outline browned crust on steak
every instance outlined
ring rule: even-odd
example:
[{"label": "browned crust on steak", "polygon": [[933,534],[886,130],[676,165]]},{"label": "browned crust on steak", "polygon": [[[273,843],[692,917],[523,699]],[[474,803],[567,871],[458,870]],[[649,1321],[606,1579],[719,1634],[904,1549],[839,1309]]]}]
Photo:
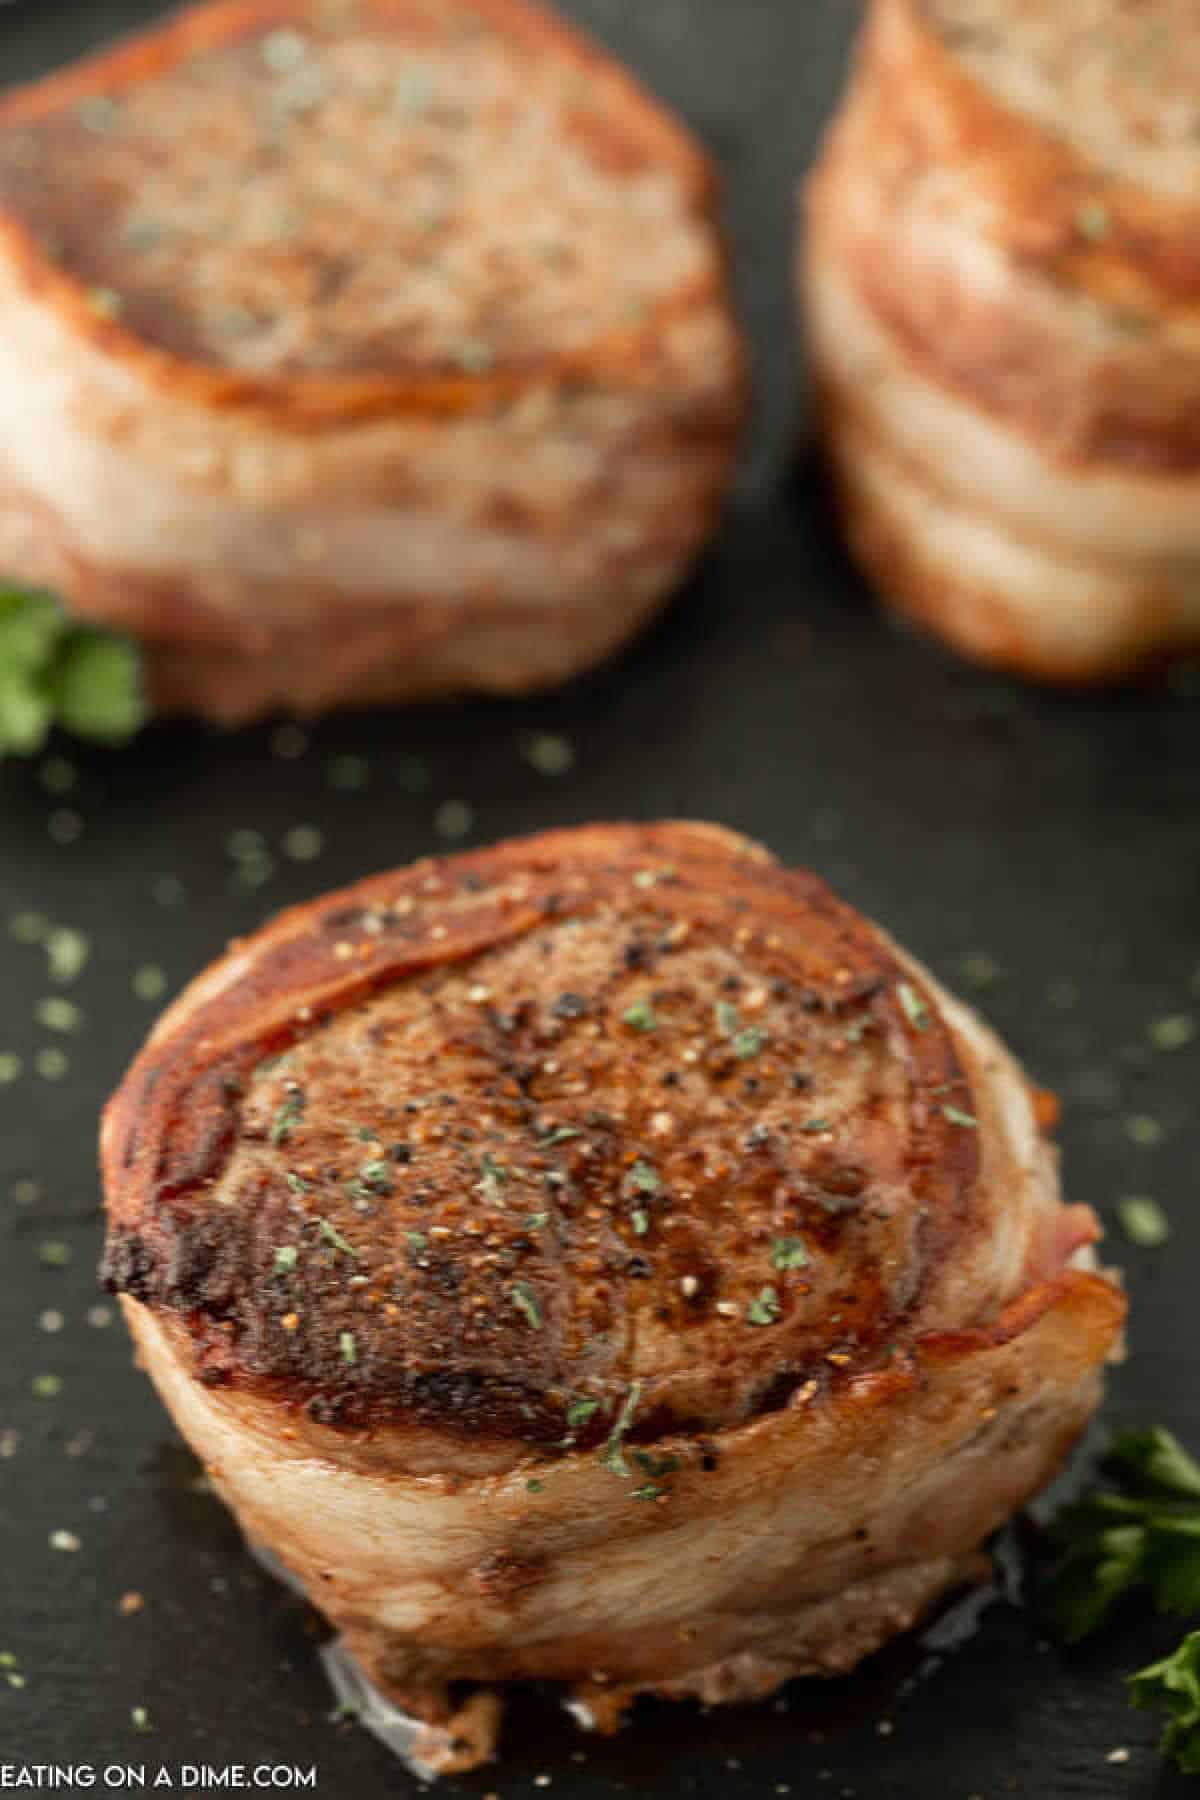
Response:
[{"label": "browned crust on steak", "polygon": [[[883,938],[810,875],[783,870],[753,844],[712,827],[668,825],[563,831],[378,877],[285,914],[202,979],[166,1016],[107,1110],[102,1158],[111,1229],[104,1267],[109,1284],[187,1328],[201,1377],[307,1407],[314,1420],[338,1426],[402,1421],[533,1443],[602,1441],[635,1391],[632,1436],[704,1429],[770,1412],[810,1379],[824,1386],[886,1363],[919,1326],[926,1286],[991,1223],[973,1208],[980,1134],[962,1125],[974,1102],[971,1075],[932,999],[913,1017],[898,984],[909,978]],[[801,1240],[810,1264],[779,1269],[775,1244]],[[592,1410],[570,1424],[567,1409],[582,1396]]]},{"label": "browned crust on steak", "polygon": [[[85,283],[46,254],[32,223],[10,207],[0,207],[0,249],[30,294],[67,324],[74,336],[124,364],[135,376],[172,397],[221,413],[247,414],[294,432],[317,431],[346,422],[401,415],[444,420],[503,404],[548,379],[641,386],[659,378],[661,336],[672,321],[723,300],[727,262],[719,252],[702,274],[667,294],[630,325],[609,330],[581,348],[534,354],[480,373],[453,373],[422,367],[362,374],[252,374],[168,353],[116,319],[99,315]],[[609,103],[602,120],[578,121],[579,135],[602,159],[633,170],[655,166],[673,171],[687,210],[709,222],[716,211],[717,182],[714,166],[687,129],[585,35],[530,0],[455,0],[454,10],[480,19],[535,50],[558,58],[605,92]],[[166,74],[191,56],[312,17],[311,0],[215,0],[0,99],[0,132],[34,125],[96,96],[109,96]],[[384,20],[404,18],[399,0],[357,0],[361,13]]]}]

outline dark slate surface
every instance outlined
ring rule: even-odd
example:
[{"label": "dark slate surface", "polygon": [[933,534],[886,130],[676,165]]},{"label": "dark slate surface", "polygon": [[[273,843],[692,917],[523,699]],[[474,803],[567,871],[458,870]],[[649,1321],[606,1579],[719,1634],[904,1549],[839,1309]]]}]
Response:
[{"label": "dark slate surface", "polygon": [[[1194,1187],[1200,1042],[1169,1053],[1154,1046],[1155,1021],[1200,1011],[1198,684],[1087,699],[1030,692],[958,665],[880,622],[825,524],[815,481],[795,456],[797,417],[787,278],[792,188],[836,91],[855,10],[843,0],[577,0],[571,8],[677,103],[725,161],[745,305],[759,358],[760,417],[734,513],[707,568],[655,635],[620,665],[554,699],[329,721],[304,746],[264,730],[226,738],[187,728],[157,729],[127,754],[76,753],[77,787],[56,795],[34,767],[0,767],[0,1075],[25,1066],[0,1095],[0,1638],[25,1686],[0,1681],[0,1762],[164,1763],[315,1762],[325,1794],[413,1793],[413,1781],[355,1726],[331,1722],[309,1616],[252,1567],[130,1357],[119,1323],[89,1323],[99,1232],[94,1149],[96,1114],[156,1010],[132,986],[138,969],[161,967],[173,988],[270,909],[436,848],[446,801],[473,809],[467,843],[600,816],[705,815],[759,834],[787,859],[811,864],[969,993],[991,962],[1001,973],[974,996],[1038,1074],[1068,1101],[1063,1136],[1069,1189],[1112,1218],[1122,1195],[1155,1194],[1171,1212],[1175,1234],[1165,1251],[1120,1248],[1133,1296],[1132,1358],[1113,1380],[1111,1417],[1163,1421],[1200,1444],[1196,1283],[1200,1228]],[[780,1703],[721,1716],[649,1707],[626,1738],[602,1745],[577,1737],[536,1698],[519,1708],[504,1765],[443,1792],[519,1796],[605,1797],[847,1795],[893,1800],[1175,1796],[1186,1786],[1156,1760],[1154,1721],[1126,1712],[1121,1675],[1169,1646],[1174,1632],[1134,1608],[1097,1645],[1066,1657],[1044,1643],[1032,1616],[999,1595],[956,1650],[907,1644],[853,1682],[792,1688]],[[156,10],[135,0],[19,3],[0,8],[0,69],[16,80]],[[66,993],[85,1014],[78,1032],[58,1034],[36,1020],[50,984],[42,951],[11,938],[8,923],[30,910],[88,935],[91,962]],[[573,771],[553,780],[521,756],[523,732],[564,732],[577,750]],[[240,886],[230,833],[261,831],[274,854],[260,887]],[[306,824],[325,834],[319,860],[299,863],[280,852],[284,833]],[[365,787],[331,786],[333,758],[366,758]],[[68,1057],[65,1074],[38,1072],[47,1048]],[[65,1267],[42,1262],[45,1243],[70,1249]],[[75,1533],[78,1551],[51,1548],[53,1531]],[[127,1592],[145,1596],[136,1616],[117,1613]],[[33,1382],[59,1376],[58,1395],[38,1397]]]}]

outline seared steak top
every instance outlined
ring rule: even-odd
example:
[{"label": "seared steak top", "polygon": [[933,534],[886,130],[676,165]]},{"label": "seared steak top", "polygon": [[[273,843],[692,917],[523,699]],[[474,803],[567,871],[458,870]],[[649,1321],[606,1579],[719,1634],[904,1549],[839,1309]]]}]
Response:
[{"label": "seared steak top", "polygon": [[657,310],[712,278],[715,256],[707,162],[688,136],[608,57],[522,0],[239,0],[202,8],[0,103],[0,207],[56,271],[81,285],[98,319],[180,359],[249,376],[480,375],[579,354],[640,328]]},{"label": "seared steak top", "polygon": [[800,1384],[886,1361],[903,1341],[935,1275],[980,1225],[971,1213],[979,1156],[972,1093],[937,1003],[876,932],[812,876],[785,872],[752,844],[710,827],[673,825],[564,832],[388,874],[285,915],[204,976],[166,1016],[110,1108],[105,1140],[110,1285],[188,1322],[204,1376],[293,1396],[334,1423],[403,1418],[539,1442],[603,1439],[618,1429],[715,1428],[785,1402]]}]

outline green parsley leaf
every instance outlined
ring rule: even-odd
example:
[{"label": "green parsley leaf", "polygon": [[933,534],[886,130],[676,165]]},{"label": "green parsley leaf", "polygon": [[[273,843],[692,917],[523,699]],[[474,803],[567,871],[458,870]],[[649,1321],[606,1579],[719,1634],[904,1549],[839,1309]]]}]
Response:
[{"label": "green parsley leaf", "polygon": [[357,1347],[355,1338],[353,1333],[344,1329],[339,1335],[339,1347],[342,1359],[348,1366],[357,1363]]},{"label": "green parsley leaf", "polygon": [[1129,1681],[1131,1704],[1140,1709],[1165,1706],[1169,1721],[1162,1740],[1163,1753],[1172,1755],[1185,1773],[1200,1774],[1200,1629],[1187,1634],[1174,1654],[1136,1673]]},{"label": "green parsley leaf", "polygon": [[641,999],[630,1005],[622,1015],[624,1023],[641,1032],[649,1033],[657,1030],[657,1019],[649,1000]]},{"label": "green parsley leaf", "polygon": [[973,1115],[969,1114],[950,1104],[946,1104],[942,1108],[943,1116],[953,1125],[966,1129],[977,1129],[978,1121]]},{"label": "green parsley leaf", "polygon": [[1050,1577],[1049,1610],[1069,1642],[1085,1637],[1105,1620],[1118,1598],[1137,1589],[1148,1589],[1160,1611],[1182,1613],[1200,1611],[1200,1466],[1168,1431],[1159,1428],[1122,1437],[1105,1463],[1114,1485],[1088,1496],[1058,1516],[1053,1533],[1062,1553]]},{"label": "green parsley leaf", "polygon": [[803,1268],[810,1264],[811,1259],[806,1246],[801,1239],[793,1237],[782,1237],[772,1240],[771,1257],[773,1267],[778,1270],[791,1270]]},{"label": "green parsley leaf", "polygon": [[767,1034],[759,1027],[747,1027],[737,1033],[732,1042],[734,1053],[740,1060],[748,1060],[758,1055],[767,1044]]},{"label": "green parsley leaf", "polygon": [[274,1267],[276,1272],[281,1273],[288,1272],[295,1268],[298,1260],[298,1249],[294,1246],[289,1245],[277,1248],[275,1252]]},{"label": "green parsley leaf", "polygon": [[641,1237],[649,1233],[650,1225],[649,1216],[645,1210],[638,1208],[632,1214],[632,1221],[634,1232]]}]

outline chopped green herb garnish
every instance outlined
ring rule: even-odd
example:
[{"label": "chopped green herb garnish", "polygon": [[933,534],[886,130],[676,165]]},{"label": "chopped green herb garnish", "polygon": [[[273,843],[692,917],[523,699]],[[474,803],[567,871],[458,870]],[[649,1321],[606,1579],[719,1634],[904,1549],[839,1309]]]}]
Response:
[{"label": "chopped green herb garnish", "polygon": [[611,1472],[629,1479],[630,1472],[623,1453],[623,1441],[632,1425],[640,1399],[642,1388],[640,1382],[635,1382],[631,1387],[601,1454],[601,1461]]},{"label": "chopped green herb garnish", "polygon": [[1098,201],[1091,201],[1080,206],[1076,211],[1075,220],[1078,229],[1085,238],[1093,242],[1106,238],[1111,226],[1110,214],[1104,204]]},{"label": "chopped green herb garnish", "polygon": [[738,1008],[729,1001],[722,1000],[718,1002],[715,1008],[715,1015],[718,1028],[725,1037],[732,1037],[739,1031],[740,1021]]},{"label": "chopped green herb garnish", "polygon": [[543,1322],[542,1313],[532,1289],[527,1283],[516,1283],[510,1293],[514,1305],[522,1314],[532,1329],[541,1329]]},{"label": "chopped green herb garnish", "polygon": [[304,1195],[311,1192],[311,1184],[294,1171],[287,1171],[285,1177],[287,1184],[291,1191],[299,1195]]},{"label": "chopped green herb garnish", "polygon": [[486,1151],[480,1159],[480,1184],[488,1198],[497,1198],[504,1184],[509,1180],[509,1170]]},{"label": "chopped green herb garnish", "polygon": [[298,1088],[289,1092],[276,1111],[270,1130],[270,1140],[273,1146],[280,1146],[290,1142],[295,1128],[303,1117],[306,1101],[303,1091]]},{"label": "chopped green herb garnish", "polygon": [[1165,1212],[1157,1200],[1146,1196],[1129,1196],[1119,1202],[1117,1210],[1123,1232],[1132,1243],[1142,1248],[1158,1248],[1167,1242],[1171,1234],[1170,1222]]},{"label": "chopped green herb garnish", "polygon": [[274,1263],[275,1271],[279,1273],[287,1273],[296,1267],[299,1253],[295,1246],[288,1245],[276,1248]]},{"label": "chopped green herb garnish", "polygon": [[629,1170],[628,1183],[634,1192],[651,1195],[660,1192],[662,1184],[660,1177],[654,1168],[645,1159],[637,1159]]},{"label": "chopped green herb garnish", "polygon": [[774,1324],[781,1315],[781,1309],[776,1289],[772,1286],[766,1286],[748,1304],[746,1315],[748,1323],[755,1326],[768,1326]]},{"label": "chopped green herb garnish", "polygon": [[418,1230],[408,1230],[405,1235],[411,1252],[418,1255],[425,1253],[428,1248],[428,1238],[424,1233]]},{"label": "chopped green herb garnish", "polygon": [[539,1494],[545,1491],[545,1484],[541,1480],[535,1479],[529,1479],[526,1483],[526,1491],[532,1494]]},{"label": "chopped green herb garnish", "polygon": [[552,1215],[548,1212],[538,1212],[528,1216],[525,1221],[526,1230],[538,1231],[544,1228],[550,1221]]},{"label": "chopped green herb garnish", "polygon": [[758,1027],[748,1027],[738,1032],[733,1041],[733,1051],[740,1060],[748,1060],[758,1055],[766,1045],[767,1039],[766,1033]]},{"label": "chopped green herb garnish", "polygon": [[632,1214],[632,1223],[635,1233],[640,1236],[644,1236],[650,1231],[650,1217],[644,1209],[638,1208]]},{"label": "chopped green herb garnish", "polygon": [[977,1129],[978,1121],[976,1117],[950,1104],[945,1104],[941,1109],[945,1118],[952,1124],[958,1127],[968,1129]]},{"label": "chopped green herb garnish", "polygon": [[830,1121],[825,1118],[816,1118],[808,1121],[803,1125],[802,1130],[808,1134],[818,1134],[826,1132],[831,1129]]},{"label": "chopped green herb garnish", "polygon": [[339,1252],[358,1260],[360,1253],[352,1247],[328,1220],[323,1217],[316,1221],[319,1233],[322,1239]]},{"label": "chopped green herb garnish", "polygon": [[806,1246],[801,1239],[794,1237],[780,1237],[772,1240],[771,1253],[772,1266],[778,1270],[794,1270],[808,1266],[811,1260]]},{"label": "chopped green herb garnish", "polygon": [[599,1409],[600,1403],[597,1399],[582,1398],[572,1402],[567,1408],[566,1419],[569,1428],[573,1430],[587,1423]]},{"label": "chopped green herb garnish", "polygon": [[657,1027],[657,1019],[650,1002],[644,998],[633,1003],[622,1015],[624,1023],[641,1032],[653,1032]]},{"label": "chopped green herb garnish", "polygon": [[363,1165],[358,1174],[358,1182],[368,1193],[389,1198],[395,1191],[389,1164],[383,1160],[373,1160]]},{"label": "chopped green herb garnish", "polygon": [[581,1130],[574,1127],[557,1127],[542,1140],[542,1148],[548,1149],[556,1147],[563,1143],[582,1136]]},{"label": "chopped green herb garnish", "polygon": [[928,1029],[930,1016],[928,1007],[924,999],[909,982],[900,982],[897,987],[897,993],[904,1011],[909,1021],[917,1031],[924,1033]]},{"label": "chopped green herb garnish", "polygon": [[348,1366],[357,1363],[357,1347],[355,1338],[353,1333],[344,1329],[339,1335],[339,1346],[342,1359]]}]

